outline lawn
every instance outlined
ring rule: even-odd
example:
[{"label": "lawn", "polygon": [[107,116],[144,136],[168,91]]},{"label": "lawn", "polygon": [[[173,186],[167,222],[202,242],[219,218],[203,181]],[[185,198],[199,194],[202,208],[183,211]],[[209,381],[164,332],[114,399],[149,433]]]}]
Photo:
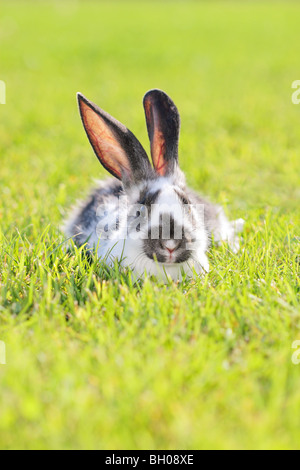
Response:
[{"label": "lawn", "polygon": [[[0,365],[0,449],[107,449],[300,448],[300,365],[292,363],[292,343],[300,338],[300,173],[300,105],[292,104],[292,81],[299,79],[300,5],[295,2],[94,2],[45,2],[1,0],[0,27],[0,79],[6,83],[6,105],[0,104],[0,339],[6,345],[6,365]],[[150,88],[162,88],[173,98],[181,113],[180,161],[190,186],[224,206],[229,217],[246,219],[241,251],[234,255],[225,245],[212,248],[209,254],[211,270],[208,276],[179,284],[164,285],[151,279],[136,284],[129,271],[109,270],[99,260],[89,267],[78,249],[66,254],[66,239],[60,228],[69,209],[77,199],[86,195],[95,178],[106,176],[89,146],[78,116],[75,94],[78,90],[129,127],[149,149],[142,105],[143,94]]]}]

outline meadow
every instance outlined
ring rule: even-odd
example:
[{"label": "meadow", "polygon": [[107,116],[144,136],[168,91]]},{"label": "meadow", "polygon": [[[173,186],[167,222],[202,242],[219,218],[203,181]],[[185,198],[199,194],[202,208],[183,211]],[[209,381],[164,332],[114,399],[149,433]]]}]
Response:
[{"label": "meadow", "polygon": [[[300,365],[292,362],[293,342],[300,339],[300,179],[299,168],[300,140],[300,105],[292,104],[292,81],[299,79],[300,5],[295,2],[176,2],[16,1],[2,0],[0,22],[0,79],[6,83],[6,104],[0,104],[0,337],[6,348],[6,364],[0,365],[0,449],[297,449],[300,441]],[[78,248],[66,253],[66,238],[60,228],[73,203],[87,194],[95,178],[107,176],[92,152],[80,123],[75,96],[78,90],[126,125],[149,148],[141,99],[149,88],[162,88],[173,98],[181,114],[180,162],[190,186],[225,207],[228,217],[245,219],[241,251],[235,255],[224,245],[210,249],[210,274],[194,280],[165,285],[150,278],[136,284],[129,270],[108,269],[99,259],[89,266]]]}]

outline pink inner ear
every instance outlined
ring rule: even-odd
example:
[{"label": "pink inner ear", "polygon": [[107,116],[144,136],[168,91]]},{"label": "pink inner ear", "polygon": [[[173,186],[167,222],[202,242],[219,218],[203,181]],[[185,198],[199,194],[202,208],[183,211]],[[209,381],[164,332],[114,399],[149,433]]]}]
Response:
[{"label": "pink inner ear", "polygon": [[81,101],[80,106],[84,126],[95,152],[96,152],[97,156],[103,165],[119,178],[122,176],[122,170],[130,171],[127,156],[114,134],[105,121],[91,108],[85,103]]},{"label": "pink inner ear", "polygon": [[157,173],[158,173],[162,176],[164,176],[166,169],[166,163],[164,159],[165,152],[166,148],[165,139],[164,141],[163,134],[159,131],[155,131],[153,141],[151,147],[152,160],[153,160],[154,167]]},{"label": "pink inner ear", "polygon": [[[165,140],[163,134],[160,129],[159,117],[155,108],[152,104],[150,99],[145,102],[145,108],[147,120],[149,123],[153,119],[152,125],[153,127],[153,137],[151,143],[151,155],[154,167],[156,171],[159,175],[164,176],[166,172],[166,166],[167,164],[164,158],[166,150],[166,145]],[[150,115],[152,111],[152,116]]]}]

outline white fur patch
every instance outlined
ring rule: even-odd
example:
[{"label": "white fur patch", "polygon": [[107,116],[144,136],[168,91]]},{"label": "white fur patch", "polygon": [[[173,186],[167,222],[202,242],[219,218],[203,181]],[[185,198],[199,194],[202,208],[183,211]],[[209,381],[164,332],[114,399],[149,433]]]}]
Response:
[{"label": "white fur patch", "polygon": [[[159,224],[159,215],[164,214],[172,215],[178,226],[182,226],[190,232],[195,240],[189,244],[188,248],[192,254],[188,261],[181,263],[159,263],[149,258],[144,251],[144,239],[145,231],[135,232],[133,237],[128,236],[127,219],[127,206],[137,202],[140,192],[145,188],[145,182],[133,188],[123,199],[119,229],[112,232],[112,236],[105,239],[105,228],[106,224],[114,225],[119,209],[119,200],[115,198],[115,205],[111,206],[106,219],[96,225],[84,227],[83,239],[88,239],[87,248],[96,248],[98,257],[105,260],[108,265],[113,265],[116,258],[120,261],[122,265],[130,267],[137,277],[142,277],[146,273],[167,281],[167,279],[182,280],[184,274],[189,277],[209,271],[209,265],[206,253],[208,246],[208,238],[203,215],[200,209],[191,208],[194,219],[193,226],[190,221],[190,217],[186,218],[183,209],[184,205],[174,189],[179,189],[169,177],[159,177],[151,186],[151,193],[160,192],[151,212],[151,226]],[[229,222],[222,208],[218,206],[218,213],[215,225],[212,229],[216,242],[227,241],[232,250],[236,252],[239,248],[239,240],[237,233],[242,230],[244,222],[241,218],[233,222]],[[71,219],[66,231],[71,236],[75,236],[76,219],[83,209],[79,207]],[[172,240],[165,239],[165,247],[172,250],[177,243]]]}]

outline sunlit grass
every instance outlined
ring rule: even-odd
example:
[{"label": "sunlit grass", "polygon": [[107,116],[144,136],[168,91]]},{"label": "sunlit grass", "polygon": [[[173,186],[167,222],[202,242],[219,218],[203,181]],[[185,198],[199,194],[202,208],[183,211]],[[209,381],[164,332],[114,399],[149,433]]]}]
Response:
[{"label": "sunlit grass", "polygon": [[[291,362],[293,340],[300,339],[299,280],[299,199],[300,106],[291,104],[292,82],[299,78],[298,55],[300,7],[292,2],[275,3],[179,2],[119,2],[115,5],[97,2],[1,2],[0,26],[0,80],[6,81],[6,105],[0,105],[0,293],[0,339],[6,343],[6,365],[0,365],[0,448],[139,448],[172,449],[221,448],[300,448],[300,367]],[[223,204],[230,218],[246,219],[241,252],[233,255],[226,245],[212,248],[209,254],[211,270],[206,277],[167,286],[150,279],[137,283],[128,269],[108,268],[100,259],[88,264],[80,249],[66,250],[68,243],[60,228],[70,206],[87,192],[94,178],[106,175],[91,151],[78,116],[75,94],[79,90],[130,128],[148,150],[148,145],[141,101],[144,93],[155,86],[163,89],[176,101],[182,117],[180,160],[190,185],[216,202]]]}]

